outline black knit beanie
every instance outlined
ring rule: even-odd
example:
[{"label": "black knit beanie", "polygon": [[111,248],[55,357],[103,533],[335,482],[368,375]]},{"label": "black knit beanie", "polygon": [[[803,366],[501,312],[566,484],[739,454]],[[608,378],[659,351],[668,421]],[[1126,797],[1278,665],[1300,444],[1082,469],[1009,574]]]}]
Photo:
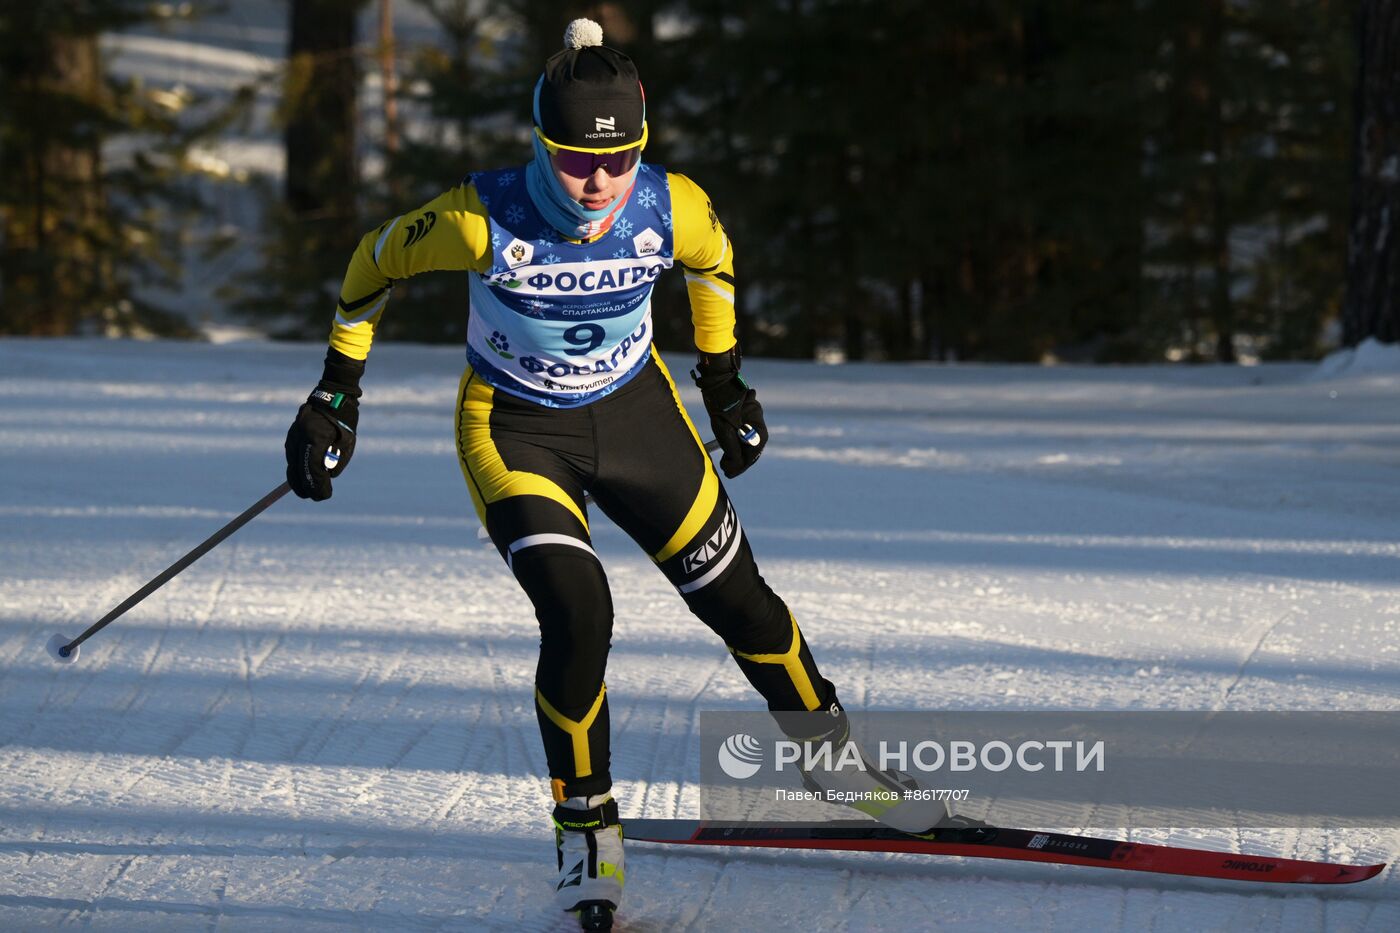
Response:
[{"label": "black knit beanie", "polygon": [[534,119],[545,137],[559,145],[574,148],[599,149],[627,146],[642,142],[645,119],[645,101],[636,66],[626,55],[602,44],[602,28],[592,20],[576,19],[565,30],[565,48],[548,59],[536,90]]}]

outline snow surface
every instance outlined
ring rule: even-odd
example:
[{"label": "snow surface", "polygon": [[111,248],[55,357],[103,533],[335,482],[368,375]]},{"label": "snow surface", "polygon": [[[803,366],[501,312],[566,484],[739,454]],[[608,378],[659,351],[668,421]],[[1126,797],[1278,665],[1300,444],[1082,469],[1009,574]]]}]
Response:
[{"label": "snow surface", "polygon": [[[462,356],[453,348],[381,345],[370,360],[359,452],[327,504],[285,499],[87,644],[77,665],[57,666],[43,652],[53,631],[74,635],[282,480],[282,434],[319,370],[318,346],[1,340],[0,354],[0,927],[123,930],[569,930],[573,922],[552,908],[548,795],[532,705],[536,624],[501,560],[481,542],[454,455],[450,413]],[[749,363],[774,432],[761,464],[730,486],[767,577],[794,607],[825,670],[852,709],[1394,709],[1400,699],[1400,358],[1367,350],[1367,363],[1320,379],[1313,365],[1115,369]],[[1400,930],[1400,883],[1393,868],[1363,885],[1323,891],[1165,878],[1079,868],[866,854],[675,850],[632,844],[621,930]],[[625,816],[695,816],[698,710],[761,708],[721,645],[694,619],[645,557],[600,517],[594,531],[614,588],[618,619],[609,674],[618,798]],[[1137,838],[1308,858],[1393,862],[1400,854],[1400,830],[1137,832]]]}]

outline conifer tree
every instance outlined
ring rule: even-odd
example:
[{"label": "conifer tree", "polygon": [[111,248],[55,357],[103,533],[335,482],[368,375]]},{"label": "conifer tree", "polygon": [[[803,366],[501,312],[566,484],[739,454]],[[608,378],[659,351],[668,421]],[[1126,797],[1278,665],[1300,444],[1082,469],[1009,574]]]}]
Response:
[{"label": "conifer tree", "polygon": [[1353,167],[1352,221],[1348,251],[1346,304],[1344,314],[1344,342],[1351,346],[1371,336],[1389,344],[1400,339],[1400,224],[1400,3],[1395,0],[1362,0],[1358,14],[1359,74],[1357,83]]},{"label": "conifer tree", "polygon": [[326,335],[346,265],[363,231],[358,145],[361,57],[369,52],[357,46],[357,16],[368,0],[293,0],[288,9],[288,52],[279,111],[286,163],[280,197],[273,199],[267,191],[267,213],[261,249],[263,262],[256,279],[231,290],[230,296],[242,311],[267,322],[276,336],[314,338]]},{"label": "conifer tree", "polygon": [[[107,72],[98,36],[150,21],[156,14],[148,4],[119,0],[75,4],[52,0],[33,0],[0,8],[0,176],[6,180],[0,187],[0,334],[192,334],[183,317],[139,298],[141,285],[173,285],[180,275],[183,239],[180,229],[197,206],[186,159],[190,146],[222,125],[219,115],[192,116],[192,97],[130,81],[116,81]],[[113,155],[108,144],[121,140],[121,153]]]}]

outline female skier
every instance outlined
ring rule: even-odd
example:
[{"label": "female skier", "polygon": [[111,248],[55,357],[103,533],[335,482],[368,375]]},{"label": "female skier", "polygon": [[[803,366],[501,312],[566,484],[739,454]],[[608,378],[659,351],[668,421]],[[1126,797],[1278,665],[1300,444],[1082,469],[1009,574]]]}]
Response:
[{"label": "female skier", "polygon": [[[533,159],[523,166],[473,174],[420,209],[390,220],[362,238],[346,272],[321,380],[299,412],[287,436],[288,480],[298,496],[325,500],[354,450],[360,379],[378,322],[394,282],[428,270],[465,270],[470,304],[466,365],[455,404],[459,461],[477,514],[534,608],[542,637],[534,699],[551,777],[560,908],[577,912],[587,928],[608,928],[623,886],[623,841],[609,773],[609,724],[604,672],[614,615],[608,585],[590,539],[584,492],[656,562],[694,614],[724,640],[740,668],[775,713],[829,711],[833,738],[845,739],[846,721],[832,684],[822,677],[791,611],[762,579],[736,514],[652,340],[650,293],[657,275],[677,262],[684,268],[698,358],[693,374],[722,454],[719,467],[732,479],[757,461],[769,437],[760,405],[742,376],[735,336],[733,249],[705,193],[691,179],[640,160],[648,135],[643,91],[633,61],[603,44],[600,26],[578,19],[565,32],[565,48],[548,59],[533,95]],[[923,832],[943,814],[942,806],[909,802],[875,815],[899,829]]]}]

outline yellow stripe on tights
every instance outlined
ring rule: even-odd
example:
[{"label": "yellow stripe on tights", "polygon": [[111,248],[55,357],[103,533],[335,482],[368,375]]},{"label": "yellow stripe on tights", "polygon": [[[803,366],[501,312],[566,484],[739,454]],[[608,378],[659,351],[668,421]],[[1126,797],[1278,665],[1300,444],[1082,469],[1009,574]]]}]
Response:
[{"label": "yellow stripe on tights", "polygon": [[653,556],[654,561],[660,564],[676,554],[699,534],[713,512],[718,499],[719,481],[712,462],[696,429],[687,414],[675,384],[659,354],[653,347],[653,357],[671,389],[676,404],[699,450],[704,469],[698,494],[687,514],[667,544]]},{"label": "yellow stripe on tights", "polygon": [[792,641],[788,650],[782,653],[756,654],[747,654],[731,648],[732,652],[738,657],[756,663],[781,664],[791,680],[807,710],[815,711],[820,704],[815,690],[800,657],[800,651],[802,643],[800,632],[794,616],[789,612],[792,623]]},{"label": "yellow stripe on tights", "polygon": [[571,740],[576,773],[574,778],[583,778],[592,775],[591,760],[588,739],[588,731],[595,720],[602,706],[606,689],[605,684],[600,687],[599,693],[592,706],[582,720],[576,722],[569,719],[555,709],[537,688],[535,694],[537,703],[548,719],[568,735]]},{"label": "yellow stripe on tights", "polygon": [[459,384],[458,409],[456,414],[459,461],[470,490],[475,508],[482,523],[486,523],[485,506],[512,496],[537,495],[556,501],[576,517],[587,534],[588,523],[578,504],[554,481],[535,473],[511,470],[506,467],[491,435],[490,420],[494,402],[494,388],[480,379],[473,379],[473,371],[468,366]]}]

